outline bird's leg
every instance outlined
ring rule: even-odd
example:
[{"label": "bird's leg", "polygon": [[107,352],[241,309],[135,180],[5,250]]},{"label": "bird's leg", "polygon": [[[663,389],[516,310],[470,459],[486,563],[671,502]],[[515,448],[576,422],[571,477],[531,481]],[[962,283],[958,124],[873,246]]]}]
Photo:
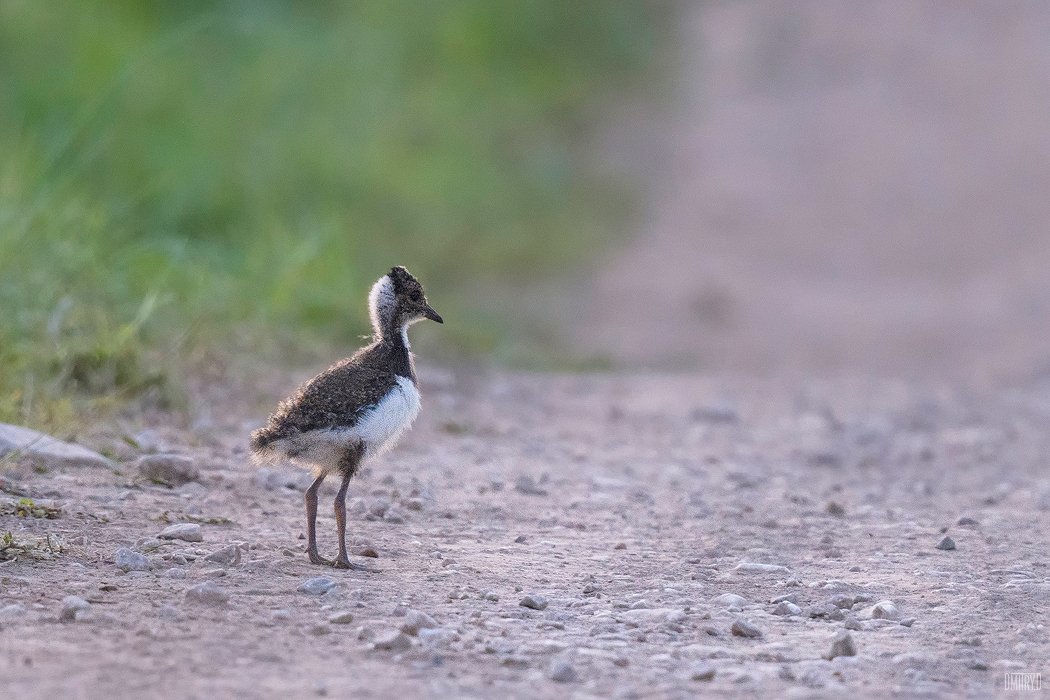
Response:
[{"label": "bird's leg", "polygon": [[337,535],[339,543],[339,553],[332,565],[337,568],[374,572],[376,570],[354,563],[349,560],[346,548],[345,532],[346,528],[346,516],[345,499],[350,480],[356,471],[363,450],[359,448],[346,456],[341,465],[342,481],[335,499],[335,514],[337,526]]},{"label": "bird's leg", "polygon": [[346,548],[345,532],[346,528],[346,514],[345,499],[352,473],[344,471],[342,477],[342,481],[338,492],[336,496],[334,505],[337,528],[337,536],[339,547],[339,553],[333,565],[338,568],[350,568],[350,564]]},{"label": "bird's leg", "polygon": [[310,562],[314,564],[331,564],[331,562],[319,556],[317,549],[316,534],[316,518],[318,502],[318,491],[325,477],[325,473],[322,472],[305,492],[305,498],[307,521],[307,537],[308,541],[307,552]]}]

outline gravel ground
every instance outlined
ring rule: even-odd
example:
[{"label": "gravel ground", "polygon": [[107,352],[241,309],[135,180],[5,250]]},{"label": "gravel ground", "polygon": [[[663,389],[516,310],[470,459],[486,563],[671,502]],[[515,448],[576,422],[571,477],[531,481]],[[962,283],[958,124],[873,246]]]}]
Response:
[{"label": "gravel ground", "polygon": [[[1044,534],[1050,521],[1050,482],[1045,463],[1050,423],[1050,377],[991,391],[845,379],[800,385],[691,375],[570,376],[451,373],[428,369],[421,421],[394,453],[375,463],[353,484],[349,509],[353,547],[376,572],[338,571],[309,565],[303,552],[302,472],[249,468],[243,443],[263,410],[230,404],[194,429],[165,428],[161,418],[130,448],[102,429],[86,444],[119,453],[117,468],[69,467],[43,472],[8,464],[0,503],[10,506],[20,493],[61,510],[56,519],[0,515],[0,528],[25,543],[52,541],[0,566],[0,672],[7,697],[209,698],[214,697],[568,697],[810,696],[818,695],[986,697],[1002,692],[1005,672],[1044,672],[1050,649],[1043,623],[1050,598]],[[158,485],[156,463],[140,468],[140,453],[158,450],[184,454],[174,473],[197,478],[180,486]],[[324,506],[320,523],[322,554],[334,552],[334,519]]]}]

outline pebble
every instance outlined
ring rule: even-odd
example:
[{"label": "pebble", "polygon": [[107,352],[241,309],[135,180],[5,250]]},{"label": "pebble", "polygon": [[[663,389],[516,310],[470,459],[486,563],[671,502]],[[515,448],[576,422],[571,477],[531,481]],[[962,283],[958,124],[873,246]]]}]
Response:
[{"label": "pebble", "polygon": [[227,566],[239,565],[241,561],[241,549],[236,545],[230,545],[205,556],[204,560],[210,562],[216,563]]},{"label": "pebble", "polygon": [[936,546],[937,549],[947,551],[956,550],[956,544],[954,540],[949,536],[945,536]]},{"label": "pebble", "polygon": [[178,523],[169,526],[156,536],[160,539],[171,540],[180,540],[190,542],[201,542],[204,540],[201,525],[194,523]]},{"label": "pebble", "polygon": [[226,591],[211,581],[208,581],[189,587],[185,593],[185,598],[187,602],[198,603],[208,605],[220,606],[225,605],[228,601],[230,596]]},{"label": "pebble", "polygon": [[499,602],[499,595],[493,591],[488,591],[484,594],[483,598],[488,601]]},{"label": "pebble", "polygon": [[851,634],[847,631],[842,630],[836,633],[829,651],[823,658],[830,660],[842,656],[856,656],[857,652],[856,647]]},{"label": "pebble", "polygon": [[438,627],[438,623],[428,614],[418,610],[410,609],[405,613],[405,620],[402,624],[400,630],[406,634],[414,636],[418,634],[421,629],[432,629]]},{"label": "pebble", "polygon": [[555,660],[552,664],[549,671],[549,678],[555,682],[564,683],[574,682],[578,679],[578,675],[573,665],[565,660]]},{"label": "pebble", "polygon": [[326,593],[336,586],[338,583],[329,577],[321,576],[308,579],[301,584],[297,590],[310,595],[322,595]]},{"label": "pebble", "polygon": [[890,600],[878,602],[870,609],[871,617],[874,619],[898,620],[900,616],[897,606]]},{"label": "pebble", "polygon": [[855,601],[854,597],[849,594],[836,594],[830,598],[827,602],[832,605],[841,609],[850,609],[853,605]]},{"label": "pebble", "polygon": [[424,646],[432,649],[437,647],[446,646],[452,641],[458,638],[457,634],[451,630],[439,628],[434,629],[421,629],[418,636]]},{"label": "pebble", "polygon": [[392,651],[405,651],[412,647],[412,639],[401,631],[392,631],[379,636],[373,644],[373,649],[377,650]]},{"label": "pebble", "polygon": [[709,681],[713,680],[716,674],[716,669],[709,664],[702,664],[693,668],[693,669],[690,675],[690,680],[695,681]]},{"label": "pebble", "polygon": [[548,491],[538,486],[530,475],[523,474],[518,476],[515,482],[515,489],[520,493],[528,495],[544,496],[548,495]]},{"label": "pebble", "polygon": [[963,516],[957,521],[957,525],[962,526],[967,526],[974,527],[979,526],[979,522],[975,519],[971,517]]},{"label": "pebble", "polygon": [[158,614],[161,618],[174,621],[180,621],[185,618],[184,614],[175,606],[166,603],[161,606],[158,611]]},{"label": "pebble", "polygon": [[78,444],[61,441],[51,436],[25,427],[0,423],[0,456],[5,456],[13,452],[34,463],[51,467],[89,467],[110,468],[114,466],[112,461],[97,453]]},{"label": "pebble", "polygon": [[544,596],[536,594],[529,594],[520,599],[519,606],[537,610],[542,610],[546,609],[548,605],[548,601]]},{"label": "pebble", "polygon": [[731,626],[730,630],[733,635],[748,638],[758,638],[762,637],[762,631],[749,620],[743,617],[739,617],[734,620]]},{"label": "pebble", "polygon": [[353,622],[354,616],[352,612],[348,611],[342,611],[329,616],[327,621],[332,624],[349,624]]},{"label": "pebble", "polygon": [[749,601],[741,596],[731,593],[725,593],[714,598],[712,602],[728,609],[741,609],[747,605]]},{"label": "pebble", "polygon": [[845,615],[842,609],[830,603],[825,602],[807,607],[804,612],[809,618],[823,618],[836,621],[840,621],[844,619]]},{"label": "pebble", "polygon": [[187,569],[178,566],[174,566],[162,572],[161,575],[163,577],[177,579],[182,579],[187,578],[188,574]]},{"label": "pebble", "polygon": [[148,571],[150,568],[150,563],[147,557],[140,553],[134,551],[125,547],[120,547],[116,552],[114,561],[117,566],[126,572],[133,571]]},{"label": "pebble", "polygon": [[839,503],[835,501],[829,501],[826,506],[825,511],[827,514],[838,517],[841,517],[845,515],[845,508]]},{"label": "pebble", "polygon": [[59,619],[63,621],[72,621],[81,619],[89,614],[91,607],[90,603],[86,600],[77,596],[70,595],[63,598]]},{"label": "pebble", "polygon": [[401,524],[405,522],[407,517],[404,511],[396,506],[392,505],[387,508],[383,516],[383,521],[394,524]]},{"label": "pebble", "polygon": [[741,562],[734,567],[734,571],[741,573],[788,573],[789,569],[784,566],[770,564],[750,562]]},{"label": "pebble", "polygon": [[776,607],[773,609],[772,614],[781,616],[802,615],[802,609],[794,603],[785,600],[778,603]]},{"label": "pebble", "polygon": [[140,475],[152,481],[161,482],[168,485],[178,486],[200,479],[200,474],[193,460],[187,456],[169,453],[145,455],[138,460],[135,466]]}]

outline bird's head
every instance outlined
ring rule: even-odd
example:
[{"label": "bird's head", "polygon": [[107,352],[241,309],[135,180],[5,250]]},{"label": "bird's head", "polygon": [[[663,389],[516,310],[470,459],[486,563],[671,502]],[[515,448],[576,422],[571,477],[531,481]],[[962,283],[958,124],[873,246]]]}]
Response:
[{"label": "bird's head", "polygon": [[373,325],[377,333],[386,337],[392,332],[398,332],[417,321],[427,319],[443,324],[443,319],[429,304],[422,286],[414,276],[401,265],[393,268],[373,285],[369,295],[369,310]]}]

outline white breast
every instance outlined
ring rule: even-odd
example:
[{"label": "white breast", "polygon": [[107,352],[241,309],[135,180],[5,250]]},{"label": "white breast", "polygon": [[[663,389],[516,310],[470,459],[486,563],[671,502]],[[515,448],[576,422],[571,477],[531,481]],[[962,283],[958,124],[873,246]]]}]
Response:
[{"label": "white breast", "polygon": [[420,395],[413,381],[405,377],[397,377],[397,383],[378,403],[359,418],[353,430],[366,445],[366,454],[372,456],[382,453],[394,445],[404,431],[408,429],[420,411],[421,406]]}]

